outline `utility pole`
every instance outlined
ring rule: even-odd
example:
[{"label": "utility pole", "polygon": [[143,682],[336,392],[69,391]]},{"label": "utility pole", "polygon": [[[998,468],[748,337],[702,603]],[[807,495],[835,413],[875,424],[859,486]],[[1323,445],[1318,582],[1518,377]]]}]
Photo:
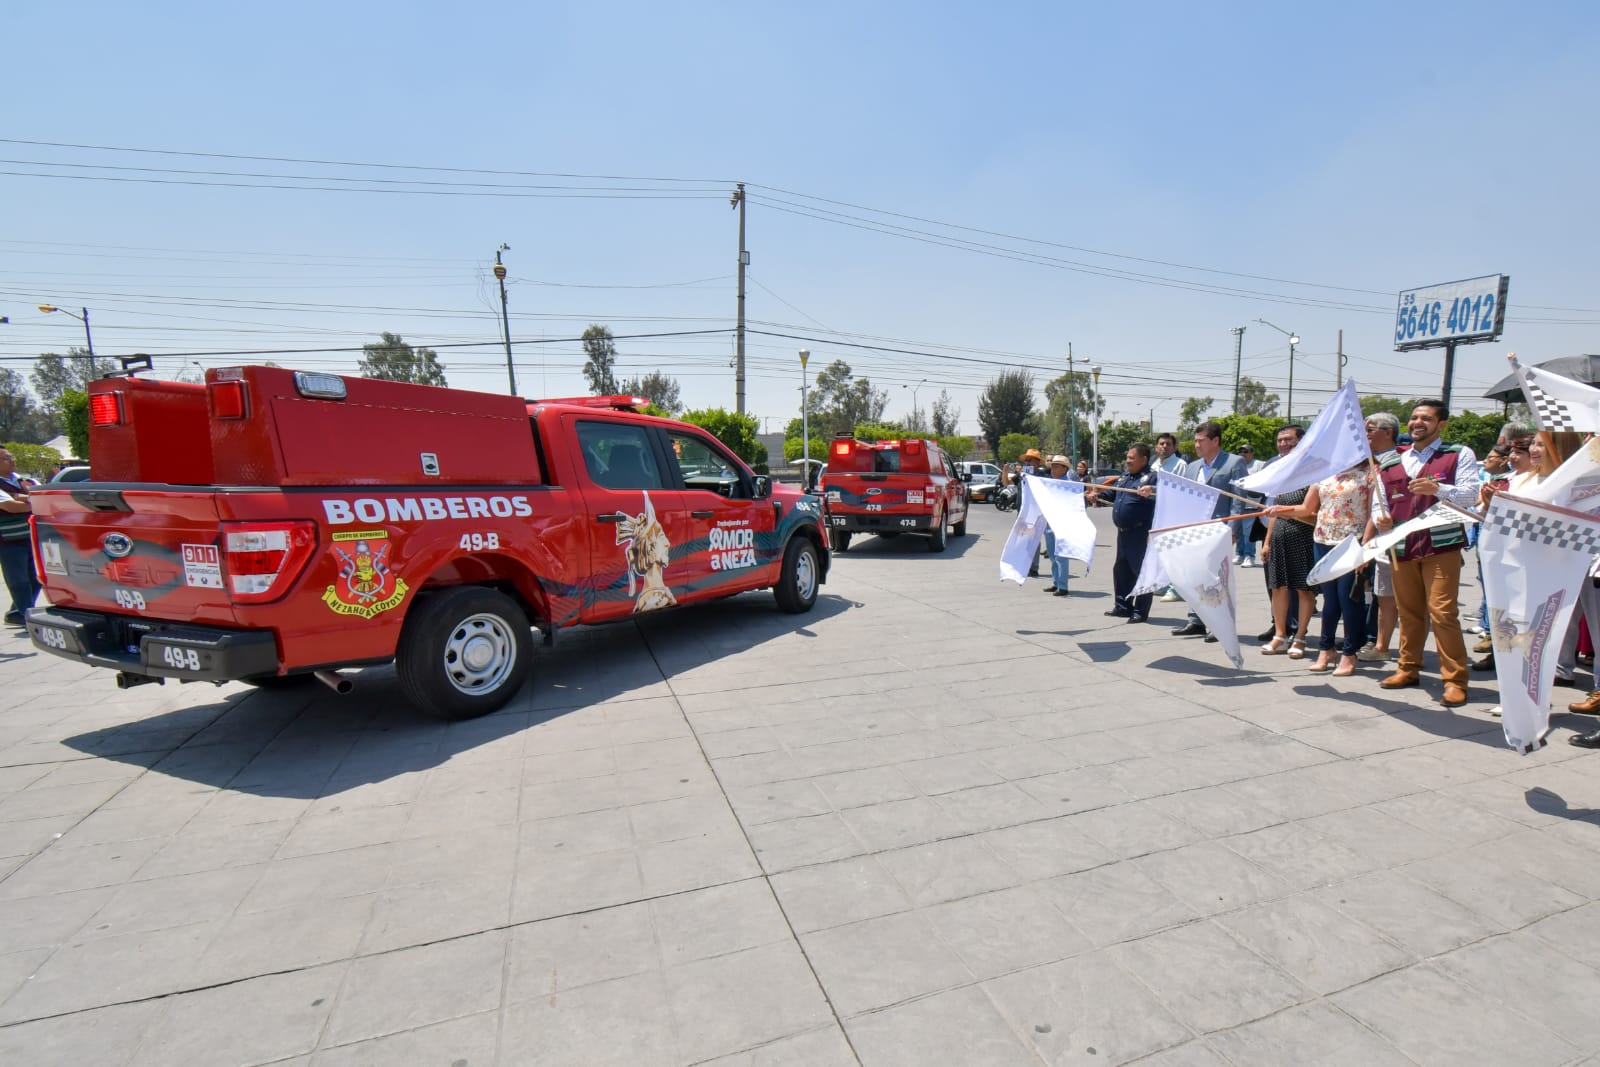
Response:
[{"label": "utility pole", "polygon": [[1070,446],[1071,458],[1076,462],[1078,449],[1077,438],[1075,378],[1073,372],[1073,361],[1072,342],[1069,341],[1067,394],[1068,400],[1070,427]]},{"label": "utility pole", "polygon": [[1337,331],[1336,390],[1342,388],[1342,373],[1346,363],[1347,359],[1342,349],[1342,328]]},{"label": "utility pole", "polygon": [[746,223],[746,203],[745,186],[742,182],[737,184],[729,203],[739,211],[739,247],[737,277],[736,377],[736,413],[742,416],[745,411],[745,303],[746,295],[745,276],[750,257],[745,247]]},{"label": "utility pole", "polygon": [[493,272],[498,281],[502,310],[502,319],[510,395],[516,396],[518,392],[515,376],[511,343],[509,331],[507,290],[505,285],[506,269],[502,264],[501,253],[510,249],[509,245],[502,243],[496,251],[496,261]]},{"label": "utility pole", "polygon": [[1230,332],[1235,336],[1235,376],[1232,408],[1232,412],[1237,414],[1239,406],[1239,392],[1242,364],[1242,340],[1246,327],[1241,325],[1232,328]]}]

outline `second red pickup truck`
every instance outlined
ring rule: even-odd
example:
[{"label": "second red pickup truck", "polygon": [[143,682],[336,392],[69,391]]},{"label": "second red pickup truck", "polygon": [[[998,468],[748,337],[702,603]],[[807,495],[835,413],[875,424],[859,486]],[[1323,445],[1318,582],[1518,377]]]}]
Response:
[{"label": "second red pickup truck", "polygon": [[114,671],[121,687],[168,679],[272,685],[313,673],[342,691],[350,685],[337,669],[393,661],[406,694],[423,709],[453,720],[484,714],[509,701],[530,674],[535,627],[549,644],[558,630],[770,587],[783,612],[811,610],[828,568],[821,499],[755,475],[719,441],[697,426],[640,414],[636,398],[606,397],[546,401],[267,367],[212,369],[203,385],[122,376],[90,384],[92,480],[42,488],[31,494],[36,563],[51,605],[30,611],[26,625],[36,648]]},{"label": "second red pickup truck", "polygon": [[853,533],[873,533],[886,538],[908,533],[927,537],[930,552],[943,552],[947,545],[947,530],[956,537],[965,535],[969,504],[966,486],[946,453],[932,440],[911,439],[868,442],[845,433],[833,439],[819,489],[826,497],[828,530],[833,551],[847,552]]}]

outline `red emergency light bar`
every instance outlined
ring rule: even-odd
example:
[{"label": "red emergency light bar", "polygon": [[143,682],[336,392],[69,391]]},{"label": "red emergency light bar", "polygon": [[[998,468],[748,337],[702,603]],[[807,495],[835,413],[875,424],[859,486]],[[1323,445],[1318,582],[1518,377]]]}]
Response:
[{"label": "red emergency light bar", "polygon": [[552,398],[534,401],[538,404],[564,405],[635,412],[639,412],[651,402],[647,398],[623,395]]}]

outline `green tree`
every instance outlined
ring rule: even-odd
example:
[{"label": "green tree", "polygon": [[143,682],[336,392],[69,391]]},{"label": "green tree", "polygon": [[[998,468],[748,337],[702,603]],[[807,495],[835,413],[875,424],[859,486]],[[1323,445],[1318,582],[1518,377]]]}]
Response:
[{"label": "green tree", "polygon": [[1176,433],[1181,445],[1187,438],[1192,438],[1194,430],[1205,418],[1206,413],[1214,404],[1214,398],[1206,396],[1204,397],[1190,397],[1185,400],[1180,410]]},{"label": "green tree", "polygon": [[972,451],[975,442],[970,436],[958,435],[945,435],[937,437],[937,442],[942,450],[954,460],[959,461],[965,459]]},{"label": "green tree", "polygon": [[870,423],[864,422],[856,425],[853,429],[854,435],[858,440],[874,442],[901,439],[918,436],[915,432],[898,423]]},{"label": "green tree", "polygon": [[939,397],[932,406],[932,431],[937,439],[957,435],[960,415],[960,408],[955,406],[947,391],[941,390]]},{"label": "green tree", "polygon": [[1100,445],[1103,462],[1107,465],[1117,467],[1125,461],[1127,450],[1135,443],[1144,442],[1153,446],[1153,440],[1144,422],[1135,420],[1120,420],[1112,423],[1103,424],[1100,430]]},{"label": "green tree", "polygon": [[1276,435],[1282,424],[1282,419],[1270,414],[1233,414],[1217,420],[1222,427],[1221,443],[1224,450],[1232,454],[1239,454],[1242,445],[1249,443],[1258,459],[1265,460],[1276,456]]},{"label": "green tree", "polygon": [[383,332],[380,341],[363,345],[363,356],[358,364],[362,377],[443,387],[447,384],[445,375],[434,351],[426,348],[414,348],[399,335]]},{"label": "green tree", "polygon": [[1469,410],[1452,414],[1441,435],[1445,443],[1467,445],[1480,459],[1496,441],[1501,430],[1508,420],[1501,414],[1480,414]]},{"label": "green tree", "polygon": [[887,390],[874,388],[867,377],[856,377],[848,362],[836,360],[818,373],[810,393],[812,434],[817,435],[820,425],[823,436],[830,437],[836,433],[851,430],[859,423],[877,423],[881,421],[888,404]]},{"label": "green tree", "polygon": [[675,415],[684,409],[680,397],[680,386],[674,377],[657,371],[652,371],[644,375],[628,378],[621,383],[620,393],[645,397],[654,405],[670,415]]},{"label": "green tree", "polygon": [[[978,419],[982,434],[996,454],[1000,455],[1002,439],[1008,435],[1021,433],[1030,429],[1030,421],[1035,423],[1033,407],[1033,379],[1030,372],[1020,369],[1004,371],[987,385],[979,400]],[[1037,429],[1034,429],[1035,446],[1037,442]]]},{"label": "green tree", "polygon": [[612,333],[607,327],[593,323],[582,333],[582,344],[586,359],[582,371],[592,395],[603,396],[617,395],[621,391],[615,375],[616,349]]},{"label": "green tree", "polygon": [[1095,395],[1092,376],[1089,371],[1074,371],[1069,374],[1063,374],[1047,383],[1044,389],[1047,405],[1042,417],[1041,438],[1062,453],[1072,452],[1073,425],[1075,420],[1079,456],[1086,454],[1092,437],[1093,416],[1105,414],[1105,398]]},{"label": "green tree", "polygon": [[0,369],[0,440],[43,440],[38,434],[52,421],[40,410],[20,373],[10,369]]},{"label": "green tree", "polygon": [[[785,462],[791,464],[797,461],[804,450],[804,436],[797,434],[792,437],[786,437],[784,444],[784,456]],[[828,459],[829,439],[813,435],[810,439],[810,458],[825,463]]]},{"label": "green tree", "polygon": [[1237,408],[1234,414],[1245,415],[1275,416],[1278,411],[1279,396],[1275,393],[1269,393],[1264,383],[1246,376],[1240,378],[1238,385],[1238,399]]},{"label": "green tree", "polygon": [[56,408],[64,433],[69,439],[75,458],[90,459],[88,395],[83,390],[68,390],[61,394],[56,403]]},{"label": "green tree", "polygon": [[15,460],[17,471],[43,478],[63,459],[58,451],[40,444],[10,441],[2,446],[12,453]]},{"label": "green tree", "polygon": [[1038,448],[1038,439],[1036,435],[1021,433],[1007,433],[1002,436],[995,451],[1000,462],[1016,462],[1026,450]]},{"label": "green tree", "polygon": [[1407,399],[1378,394],[1360,396],[1360,404],[1364,419],[1379,412],[1388,412],[1396,415],[1400,422],[1403,430],[1416,403],[1415,399]]},{"label": "green tree", "polygon": [[44,431],[48,437],[63,431],[63,425],[60,420],[57,402],[64,393],[71,390],[86,391],[88,382],[104,377],[119,367],[115,360],[98,357],[91,357],[86,349],[71,347],[65,357],[55,353],[45,353],[36,358],[30,378],[40,411],[46,423]]},{"label": "green tree", "polygon": [[768,457],[766,448],[758,441],[759,421],[754,415],[739,415],[719,407],[686,411],[681,417],[682,421],[706,429],[747,464],[761,472],[765,472]]}]

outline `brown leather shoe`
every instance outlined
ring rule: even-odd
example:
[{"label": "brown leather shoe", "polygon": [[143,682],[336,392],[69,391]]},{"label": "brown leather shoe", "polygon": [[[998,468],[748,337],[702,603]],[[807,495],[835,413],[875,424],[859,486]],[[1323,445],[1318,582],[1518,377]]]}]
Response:
[{"label": "brown leather shoe", "polygon": [[1492,639],[1487,636],[1482,637],[1473,645],[1472,652],[1476,654],[1482,654],[1491,652],[1493,648]]},{"label": "brown leather shoe", "polygon": [[1441,702],[1445,707],[1458,707],[1464,705],[1469,701],[1465,687],[1451,683],[1446,683],[1444,687]]},{"label": "brown leather shoe", "polygon": [[1379,682],[1381,688],[1390,690],[1417,686],[1420,682],[1419,676],[1416,672],[1401,670],[1395,672]]},{"label": "brown leather shoe", "polygon": [[1600,690],[1595,690],[1582,700],[1571,703],[1567,706],[1567,710],[1573,713],[1593,715],[1600,715]]}]

